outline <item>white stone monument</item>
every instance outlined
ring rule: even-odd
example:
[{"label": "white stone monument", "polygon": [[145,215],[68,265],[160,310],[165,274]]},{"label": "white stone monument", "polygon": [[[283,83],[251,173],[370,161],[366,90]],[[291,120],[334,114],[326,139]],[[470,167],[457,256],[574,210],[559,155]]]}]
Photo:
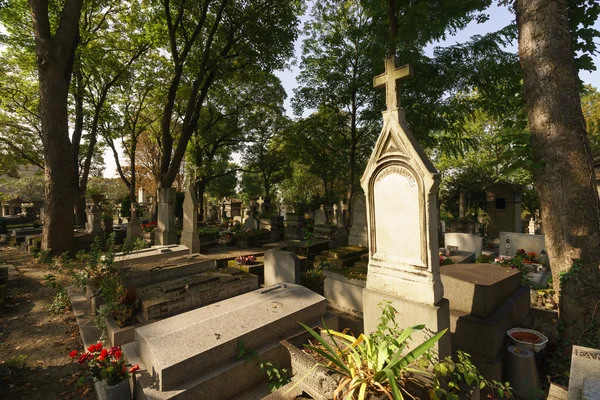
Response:
[{"label": "white stone monument", "polygon": [[190,254],[196,254],[200,252],[200,243],[197,224],[198,222],[198,203],[194,188],[190,186],[186,193],[183,205],[183,229],[180,243],[189,248]]},{"label": "white stone monument", "polygon": [[145,189],[142,187],[140,187],[138,191],[138,203],[145,203]]},{"label": "white stone monument", "polygon": [[[449,327],[449,303],[443,296],[443,287],[439,272],[437,223],[438,219],[437,202],[437,192],[440,181],[439,174],[407,127],[404,111],[400,106],[400,80],[413,75],[412,65],[397,67],[397,59],[393,56],[386,59],[385,73],[374,78],[374,87],[386,87],[387,110],[383,112],[383,127],[360,182],[365,192],[369,243],[369,260],[367,285],[363,293],[363,303],[365,332],[370,333],[376,329],[382,312],[377,304],[384,300],[390,301],[398,312],[397,320],[403,328],[423,324],[431,331],[438,332]],[[450,355],[450,331],[437,344],[440,359]],[[424,335],[415,335],[416,342],[424,341]]]},{"label": "white stone monument", "polygon": [[175,210],[176,190],[173,188],[160,188],[158,195],[158,214],[157,229],[155,232],[155,241],[157,245],[177,244],[177,235],[175,221]]}]

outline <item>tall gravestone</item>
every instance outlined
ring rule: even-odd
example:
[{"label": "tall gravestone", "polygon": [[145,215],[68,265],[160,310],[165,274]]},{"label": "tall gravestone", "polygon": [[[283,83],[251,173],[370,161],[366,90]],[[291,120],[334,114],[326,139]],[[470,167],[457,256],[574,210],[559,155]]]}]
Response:
[{"label": "tall gravestone", "polygon": [[[443,296],[443,287],[439,272],[437,221],[437,192],[440,181],[439,174],[407,127],[404,111],[400,106],[400,80],[413,75],[412,66],[397,67],[397,58],[393,56],[386,59],[385,73],[374,78],[374,87],[386,87],[387,110],[383,112],[383,129],[375,145],[361,181],[365,193],[369,244],[369,260],[367,282],[363,295],[365,333],[370,333],[376,329],[381,315],[380,301],[390,301],[398,312],[397,320],[403,328],[423,324],[431,331],[438,332],[449,327],[449,303]],[[450,334],[449,332],[436,344],[440,358],[450,356]],[[416,343],[425,340],[425,334],[414,335]]]},{"label": "tall gravestone", "polygon": [[348,241],[348,245],[355,246],[368,247],[368,239],[366,215],[366,204],[365,195],[362,193],[356,193],[352,195],[351,204],[351,226]]},{"label": "tall gravestone", "polygon": [[155,232],[155,241],[157,245],[162,245],[177,244],[177,235],[175,221],[175,212],[176,190],[173,188],[160,188],[158,195],[158,215],[157,228]]},{"label": "tall gravestone", "polygon": [[132,241],[136,239],[141,237],[141,233],[142,231],[137,216],[138,211],[138,207],[136,203],[132,201],[130,208],[130,217],[127,228],[127,232],[126,237],[127,241]]},{"label": "tall gravestone", "polygon": [[190,186],[186,193],[183,205],[183,229],[180,243],[188,248],[191,254],[198,254],[200,251],[200,243],[198,229],[198,201],[194,189]]}]

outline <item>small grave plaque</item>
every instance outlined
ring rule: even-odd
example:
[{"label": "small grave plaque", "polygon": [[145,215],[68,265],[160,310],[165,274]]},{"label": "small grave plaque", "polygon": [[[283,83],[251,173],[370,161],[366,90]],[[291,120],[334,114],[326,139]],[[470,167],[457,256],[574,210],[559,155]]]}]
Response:
[{"label": "small grave plaque", "polygon": [[[592,387],[594,381],[600,381],[600,350],[596,349],[579,346],[573,346],[569,383],[569,400],[579,400],[583,398],[584,381],[588,387]],[[600,399],[600,393],[595,393],[595,397],[586,397],[586,399]]]}]

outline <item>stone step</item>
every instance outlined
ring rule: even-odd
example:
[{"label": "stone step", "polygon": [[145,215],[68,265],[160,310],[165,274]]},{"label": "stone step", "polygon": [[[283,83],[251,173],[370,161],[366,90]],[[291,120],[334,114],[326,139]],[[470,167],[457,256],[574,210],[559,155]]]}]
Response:
[{"label": "stone step", "polygon": [[171,390],[182,384],[219,367],[225,361],[234,360],[238,350],[238,343],[242,339],[246,348],[258,348],[270,342],[279,340],[298,328],[298,322],[308,323],[325,315],[326,304],[325,298],[299,285],[287,284],[258,290],[175,316],[137,329],[135,339],[137,353],[156,381],[156,387],[161,391]]}]

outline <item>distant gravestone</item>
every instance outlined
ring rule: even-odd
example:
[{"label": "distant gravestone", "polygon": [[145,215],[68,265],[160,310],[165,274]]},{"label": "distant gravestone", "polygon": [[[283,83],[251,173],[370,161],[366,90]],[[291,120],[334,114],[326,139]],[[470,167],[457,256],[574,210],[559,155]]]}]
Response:
[{"label": "distant gravestone", "polygon": [[325,225],[327,221],[327,217],[324,209],[324,205],[321,205],[319,209],[316,212],[314,216],[314,224],[317,225]]},{"label": "distant gravestone", "polygon": [[244,224],[244,228],[250,230],[258,230],[259,226],[259,221],[255,218],[252,216],[251,216],[245,220]]},{"label": "distant gravestone", "polygon": [[480,257],[482,253],[483,243],[483,238],[477,235],[473,235],[466,233],[449,232],[444,234],[444,240],[445,246],[457,246],[459,251],[466,251],[474,253],[476,259]]},{"label": "distant gravestone", "polygon": [[157,245],[162,245],[177,244],[177,229],[175,223],[175,210],[176,192],[175,188],[163,188],[159,190],[158,201],[158,215],[157,228],[155,232],[155,241]]},{"label": "distant gravestone", "polygon": [[579,346],[573,346],[571,364],[570,375],[568,389],[568,400],[578,400],[582,399],[589,400],[596,400],[600,399],[600,392],[596,391],[596,388],[600,388],[600,350],[596,349]]},{"label": "distant gravestone", "polygon": [[264,286],[266,287],[274,285],[278,283],[300,283],[300,260],[293,252],[276,249],[265,251],[264,256]]},{"label": "distant gravestone", "polygon": [[194,188],[190,186],[186,193],[183,205],[183,229],[181,237],[181,244],[187,246],[190,250],[190,254],[196,254],[200,252],[200,243],[198,229],[198,202]]},{"label": "distant gravestone", "polygon": [[[383,129],[376,143],[361,180],[366,200],[369,253],[367,284],[363,293],[364,333],[371,333],[377,329],[381,312],[379,305],[382,301],[389,301],[398,312],[397,318],[401,328],[422,324],[435,333],[450,327],[449,303],[443,296],[443,287],[439,273],[437,192],[441,181],[439,174],[407,127],[404,111],[400,106],[399,97],[400,79],[414,75],[410,64],[398,68],[396,56],[390,56],[385,61],[385,73],[374,78],[374,87],[385,87],[387,110],[383,112]],[[445,334],[436,345],[440,359],[450,355],[450,335]],[[415,341],[425,340],[426,335],[422,332],[414,335]]]},{"label": "distant gravestone", "polygon": [[137,216],[138,212],[138,207],[136,203],[131,203],[130,212],[130,217],[129,222],[127,228],[126,238],[128,241],[132,241],[136,239],[141,237],[141,227]]},{"label": "distant gravestone", "polygon": [[363,193],[356,193],[352,196],[351,205],[351,225],[348,243],[351,246],[356,246],[367,247],[368,245],[367,223],[366,218],[366,201]]},{"label": "distant gravestone", "polygon": [[528,253],[535,252],[537,256],[541,255],[543,250],[546,254],[545,239],[545,235],[534,235],[521,233],[505,232],[499,232],[499,237],[500,243],[499,254],[506,256],[515,256],[517,251],[522,248],[524,250]]}]

